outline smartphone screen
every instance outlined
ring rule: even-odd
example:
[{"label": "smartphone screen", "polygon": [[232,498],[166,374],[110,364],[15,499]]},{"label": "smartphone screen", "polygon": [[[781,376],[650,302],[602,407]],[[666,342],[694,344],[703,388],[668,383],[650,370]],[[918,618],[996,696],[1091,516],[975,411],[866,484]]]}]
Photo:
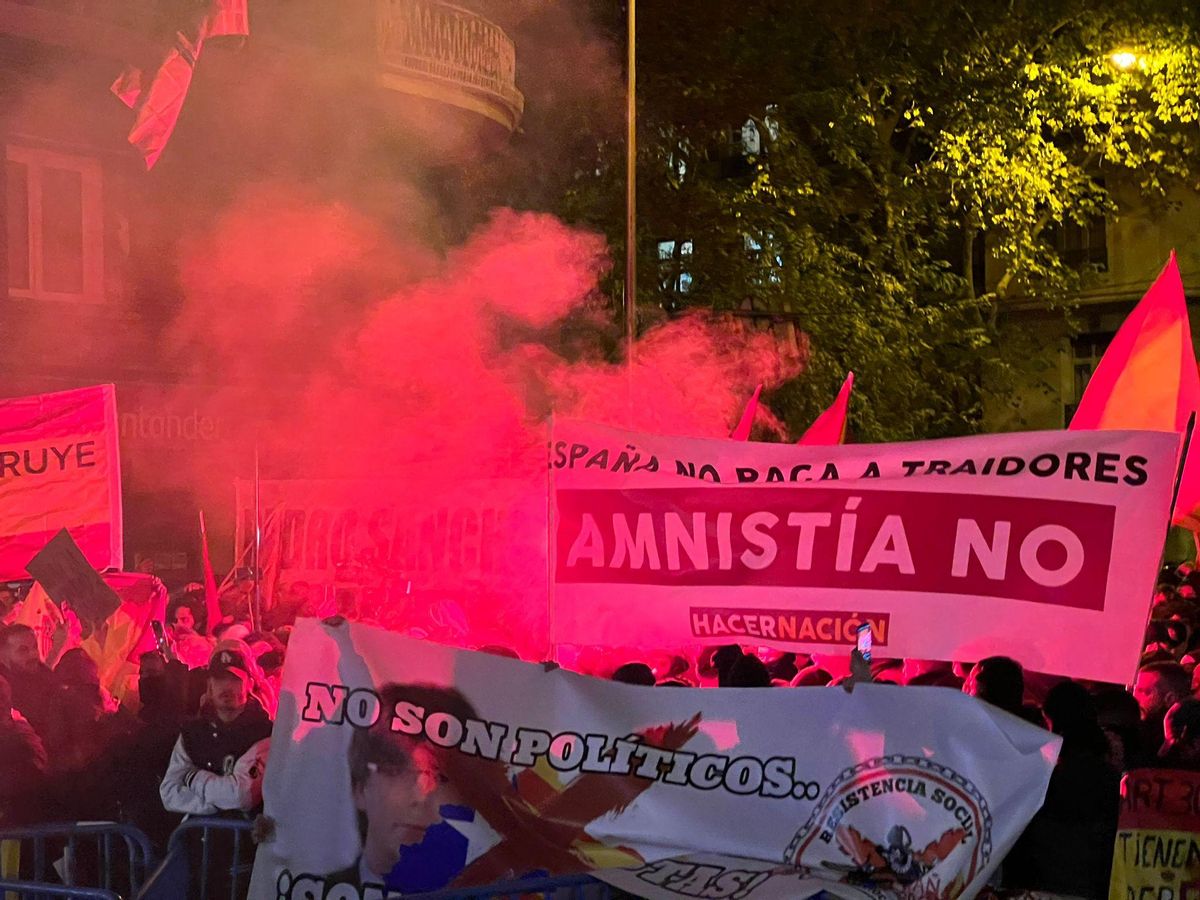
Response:
[{"label": "smartphone screen", "polygon": [[869,662],[871,660],[872,646],[872,635],[869,624],[863,624],[858,627],[856,632],[857,636],[857,649],[864,659]]},{"label": "smartphone screen", "polygon": [[158,650],[160,655],[166,663],[173,660],[174,656],[164,630],[162,623],[157,620],[152,620],[151,626],[154,633]]}]

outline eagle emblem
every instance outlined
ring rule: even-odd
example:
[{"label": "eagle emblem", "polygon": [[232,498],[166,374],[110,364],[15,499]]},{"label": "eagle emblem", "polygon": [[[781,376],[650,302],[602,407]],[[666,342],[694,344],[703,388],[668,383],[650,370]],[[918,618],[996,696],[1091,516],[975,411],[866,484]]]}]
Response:
[{"label": "eagle emblem", "polygon": [[835,830],[838,847],[854,862],[857,873],[879,881],[884,881],[904,886],[915,884],[964,841],[967,835],[965,830],[957,827],[949,829],[922,849],[915,851],[909,830],[902,825],[895,825],[890,828],[883,843],[878,843],[866,837],[853,827],[842,825]]}]

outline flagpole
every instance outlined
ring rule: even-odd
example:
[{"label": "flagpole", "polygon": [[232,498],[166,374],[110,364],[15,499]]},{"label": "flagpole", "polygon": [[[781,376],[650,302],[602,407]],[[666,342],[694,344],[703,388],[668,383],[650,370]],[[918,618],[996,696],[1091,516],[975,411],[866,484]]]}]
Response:
[{"label": "flagpole", "polygon": [[[1162,549],[1154,575],[1155,582],[1151,589],[1157,585],[1157,580],[1165,562],[1167,543],[1174,514],[1175,506],[1181,489],[1184,472],[1197,421],[1197,414],[1193,411],[1189,416],[1183,435],[1179,458],[1169,505],[1167,509],[1167,519],[1165,531],[1162,540]],[[1148,627],[1154,612],[1153,599],[1151,599],[1145,619],[1143,631]],[[1136,675],[1135,668],[1134,678],[1129,681],[1128,688],[1132,692]]]},{"label": "flagpole", "polygon": [[255,525],[254,558],[253,562],[254,572],[254,597],[251,606],[251,621],[252,629],[257,630],[257,623],[261,618],[262,601],[261,590],[261,542],[262,538],[260,466],[259,445],[256,439],[254,454],[254,509]]},{"label": "flagpole", "polygon": [[634,346],[637,330],[636,293],[637,289],[636,240],[636,171],[637,149],[636,72],[636,0],[628,0],[627,33],[627,148],[626,244],[625,303],[626,348],[629,408],[631,418],[634,399]]}]

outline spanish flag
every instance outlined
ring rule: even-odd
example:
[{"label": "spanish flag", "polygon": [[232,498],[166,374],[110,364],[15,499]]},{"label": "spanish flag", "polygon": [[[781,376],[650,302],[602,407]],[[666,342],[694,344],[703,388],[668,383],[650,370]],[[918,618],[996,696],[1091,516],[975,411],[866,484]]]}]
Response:
[{"label": "spanish flag", "polygon": [[244,36],[249,35],[248,0],[212,0],[205,11],[191,16],[189,21],[182,22],[156,71],[149,78],[144,70],[134,65],[126,66],[111,87],[112,92],[127,106],[135,111],[136,117],[128,139],[143,155],[147,169],[152,168],[163,152],[180,116],[203,45],[207,39],[229,36]]},{"label": "spanish flag", "polygon": [[33,629],[39,642],[39,652],[46,663],[54,664],[68,648],[80,647],[96,662],[101,684],[118,702],[130,694],[136,681],[139,653],[154,648],[154,641],[149,622],[164,619],[168,597],[166,589],[158,578],[138,573],[115,572],[101,576],[120,597],[121,605],[103,625],[84,639],[38,582],[33,583],[14,620]]},{"label": "spanish flag", "polygon": [[850,400],[854,381],[854,373],[849,371],[833,404],[819,415],[797,442],[798,445],[821,446],[839,445],[845,442],[847,420]]},{"label": "spanish flag", "polygon": [[[1193,345],[1185,295],[1174,251],[1160,275],[1122,325],[1090,379],[1069,426],[1070,430],[1140,430],[1184,432],[1190,415],[1200,407],[1200,380]],[[1172,519],[1173,523],[1200,532],[1200,457],[1194,446],[1186,465]]]}]

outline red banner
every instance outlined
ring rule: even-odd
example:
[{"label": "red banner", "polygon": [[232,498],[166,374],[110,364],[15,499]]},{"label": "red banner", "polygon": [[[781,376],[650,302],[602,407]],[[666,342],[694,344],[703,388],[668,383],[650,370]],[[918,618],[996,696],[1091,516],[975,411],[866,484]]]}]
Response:
[{"label": "red banner", "polygon": [[[660,585],[797,587],[934,592],[997,597],[1102,611],[1114,522],[1115,507],[1037,497],[995,496],[965,493],[922,494],[916,503],[912,491],[860,491],[852,484],[839,488],[697,487],[618,490],[560,490],[557,495],[560,526],[557,535],[560,583],[608,583]],[[1084,547],[1094,548],[1084,567]]]},{"label": "red banner", "polygon": [[111,384],[75,390],[0,401],[0,579],[27,578],[26,565],[58,531],[66,527],[90,564],[99,570],[122,566],[122,531],[119,452],[117,439],[115,389]]}]

